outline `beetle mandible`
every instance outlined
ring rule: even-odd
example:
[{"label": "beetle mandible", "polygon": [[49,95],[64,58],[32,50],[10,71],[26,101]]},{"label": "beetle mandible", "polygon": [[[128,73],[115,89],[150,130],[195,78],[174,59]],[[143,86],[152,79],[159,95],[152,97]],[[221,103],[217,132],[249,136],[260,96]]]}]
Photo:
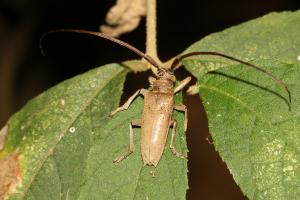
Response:
[{"label": "beetle mandible", "polygon": [[174,88],[174,84],[176,80],[174,73],[182,60],[191,56],[202,55],[217,56],[237,62],[253,68],[262,72],[269,76],[279,84],[282,85],[288,94],[289,106],[291,103],[291,94],[286,84],[280,79],[276,77],[268,71],[252,64],[224,54],[216,52],[193,52],[180,55],[174,59],[170,67],[164,68],[157,63],[151,56],[144,53],[129,44],[125,42],[99,32],[75,29],[58,29],[60,30],[49,31],[41,37],[41,40],[50,33],[61,32],[72,32],[91,35],[103,38],[118,44],[132,51],[142,57],[157,70],[152,72],[156,77],[150,77],[149,80],[151,88],[150,90],[144,89],[140,89],[133,94],[123,105],[110,113],[110,117],[121,111],[126,110],[138,95],[144,95],[144,106],[141,120],[134,120],[129,123],[129,141],[128,150],[121,156],[113,160],[117,164],[134,152],[133,126],[141,126],[141,152],[144,165],[153,165],[156,167],[162,156],[166,143],[169,128],[172,127],[170,146],[172,152],[176,157],[183,158],[187,156],[177,151],[174,146],[174,139],[176,132],[177,121],[171,117],[174,110],[184,112],[184,127],[186,132],[188,119],[186,106],[184,104],[174,105],[174,94],[181,91],[191,81],[191,77],[185,78],[178,86]]}]

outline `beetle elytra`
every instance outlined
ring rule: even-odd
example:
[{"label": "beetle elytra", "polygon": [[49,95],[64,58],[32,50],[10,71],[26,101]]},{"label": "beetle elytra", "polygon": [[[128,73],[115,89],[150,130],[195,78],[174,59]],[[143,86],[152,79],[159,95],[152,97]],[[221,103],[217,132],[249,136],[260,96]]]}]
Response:
[{"label": "beetle elytra", "polygon": [[151,90],[144,89],[140,89],[133,94],[123,105],[110,113],[110,117],[121,111],[126,110],[138,95],[144,95],[144,105],[142,119],[129,122],[129,141],[128,150],[122,155],[113,161],[117,164],[127,157],[134,151],[133,126],[141,126],[141,152],[144,165],[152,165],[157,166],[162,156],[166,143],[169,128],[172,127],[170,146],[172,153],[179,158],[184,158],[187,156],[175,150],[174,143],[174,139],[176,132],[177,121],[172,118],[173,109],[183,112],[185,116],[184,125],[185,131],[187,127],[187,110],[184,104],[174,105],[174,94],[181,91],[191,80],[191,77],[185,78],[178,86],[174,88],[174,83],[176,79],[173,72],[176,70],[182,60],[190,56],[203,55],[209,55],[222,57],[245,65],[246,66],[251,67],[264,73],[269,76],[279,84],[282,85],[288,94],[289,105],[291,102],[291,94],[286,84],[269,72],[259,67],[252,64],[224,54],[216,52],[193,52],[181,55],[175,58],[169,68],[164,68],[157,63],[152,57],[142,52],[131,45],[118,39],[106,35],[102,33],[84,30],[70,29],[59,29],[61,30],[50,31],[45,34],[41,39],[50,33],[57,32],[72,32],[91,35],[106,39],[118,44],[134,52],[143,58],[152,65],[154,66],[157,71],[153,71],[155,77],[150,77],[149,80],[151,86]]}]

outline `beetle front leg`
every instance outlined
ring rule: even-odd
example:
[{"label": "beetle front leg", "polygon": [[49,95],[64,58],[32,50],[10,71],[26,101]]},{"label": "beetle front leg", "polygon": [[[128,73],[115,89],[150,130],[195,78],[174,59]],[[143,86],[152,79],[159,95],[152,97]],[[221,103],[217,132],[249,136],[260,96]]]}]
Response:
[{"label": "beetle front leg", "polygon": [[173,127],[172,128],[172,133],[171,137],[170,148],[172,152],[176,157],[183,158],[187,158],[187,156],[181,153],[177,152],[177,151],[174,146],[174,139],[176,131],[176,124],[177,124],[176,120],[172,120],[171,123]]},{"label": "beetle front leg", "polygon": [[130,132],[129,133],[129,142],[127,151],[121,156],[117,158],[112,162],[117,163],[118,163],[125,159],[126,158],[132,153],[133,153],[134,149],[134,139],[133,126],[141,126],[141,120],[135,120],[131,122],[130,121],[129,128]]},{"label": "beetle front leg", "polygon": [[187,128],[188,118],[187,112],[187,109],[185,105],[183,104],[178,104],[180,105],[175,105],[174,108],[175,110],[184,112],[184,129],[186,132]]},{"label": "beetle front leg", "polygon": [[191,77],[188,77],[186,78],[180,82],[180,83],[174,90],[174,94],[180,91],[191,81]]},{"label": "beetle front leg", "polygon": [[130,97],[129,98],[123,105],[119,107],[115,110],[110,113],[109,115],[110,117],[117,113],[118,112],[128,109],[128,108],[133,101],[137,96],[141,94],[143,95],[147,92],[149,92],[145,89],[140,89],[138,90]]}]

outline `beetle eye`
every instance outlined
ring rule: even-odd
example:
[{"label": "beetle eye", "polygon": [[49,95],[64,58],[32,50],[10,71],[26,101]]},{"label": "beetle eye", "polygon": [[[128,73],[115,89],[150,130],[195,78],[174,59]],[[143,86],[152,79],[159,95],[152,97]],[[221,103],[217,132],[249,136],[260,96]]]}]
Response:
[{"label": "beetle eye", "polygon": [[157,71],[157,76],[162,77],[165,73],[165,71],[161,69],[159,69],[158,73]]}]

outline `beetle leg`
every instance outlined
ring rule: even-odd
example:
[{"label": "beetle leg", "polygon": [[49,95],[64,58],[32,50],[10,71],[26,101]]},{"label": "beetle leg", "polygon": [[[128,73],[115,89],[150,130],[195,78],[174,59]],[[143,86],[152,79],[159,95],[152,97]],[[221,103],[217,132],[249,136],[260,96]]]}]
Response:
[{"label": "beetle leg", "polygon": [[148,82],[149,81],[151,87],[153,86],[153,82],[157,79],[151,76],[148,78]]},{"label": "beetle leg", "polygon": [[129,123],[129,131],[130,129],[129,136],[129,142],[127,151],[121,156],[117,158],[112,162],[117,163],[118,163],[125,159],[126,158],[132,153],[133,153],[134,149],[134,141],[133,126],[141,126],[141,120],[135,120]]},{"label": "beetle leg", "polygon": [[137,96],[141,94],[143,95],[147,92],[149,92],[145,89],[140,89],[138,90],[130,97],[128,99],[123,105],[119,107],[115,110],[110,113],[109,115],[110,117],[117,113],[118,112],[128,109],[128,108],[133,101]]},{"label": "beetle leg", "polygon": [[183,104],[178,104],[180,105],[175,105],[174,108],[175,110],[184,112],[184,129],[186,132],[187,128],[188,118],[187,112],[187,109],[185,105]]},{"label": "beetle leg", "polygon": [[176,124],[177,124],[176,120],[172,120],[172,122],[171,122],[173,126],[172,131],[170,146],[170,148],[173,154],[177,157],[182,158],[186,158],[187,156],[181,153],[177,152],[177,151],[174,146],[174,139],[176,131]]},{"label": "beetle leg", "polygon": [[180,83],[174,90],[174,94],[180,91],[191,81],[191,77],[188,77],[186,78],[180,82]]}]

